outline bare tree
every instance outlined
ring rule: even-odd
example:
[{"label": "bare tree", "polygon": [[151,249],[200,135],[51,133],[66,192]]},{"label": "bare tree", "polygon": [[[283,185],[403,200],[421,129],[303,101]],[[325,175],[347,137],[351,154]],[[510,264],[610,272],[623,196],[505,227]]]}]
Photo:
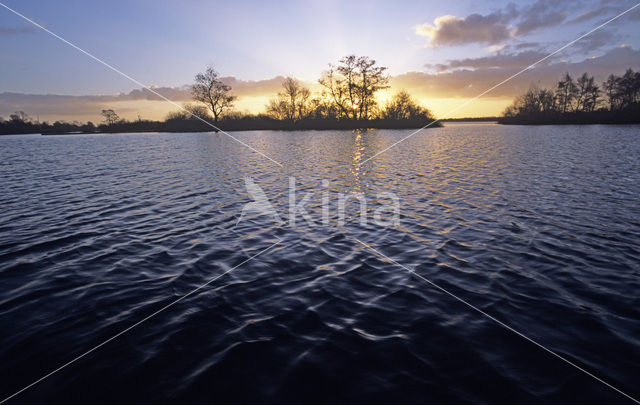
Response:
[{"label": "bare tree", "polygon": [[418,104],[406,90],[402,90],[395,94],[391,101],[387,103],[385,107],[381,112],[381,118],[395,120],[403,120],[418,119],[431,118],[431,114],[428,109]]},{"label": "bare tree", "polygon": [[308,118],[311,113],[311,109],[309,103],[309,101],[311,94],[310,90],[306,87],[302,87],[299,91],[296,104],[296,112],[297,118],[301,120]]},{"label": "bare tree", "polygon": [[571,76],[567,72],[563,78],[558,82],[556,90],[556,97],[558,104],[560,112],[564,113],[570,111],[572,108],[574,100],[576,96],[577,88]]},{"label": "bare tree", "polygon": [[625,71],[624,75],[619,78],[618,83],[618,96],[619,96],[622,108],[627,107],[634,103],[640,102],[640,72],[635,72],[630,68]]},{"label": "bare tree", "polygon": [[185,103],[183,107],[188,113],[184,114],[187,114],[189,119],[197,119],[194,117],[199,117],[203,119],[206,119],[211,117],[209,110],[206,106],[197,104]]},{"label": "bare tree", "polygon": [[590,78],[586,71],[576,82],[576,101],[574,111],[587,112],[593,111],[597,104],[600,91],[599,87],[595,83],[593,75]]},{"label": "bare tree", "polygon": [[550,113],[571,116],[575,119],[577,113],[590,113],[607,109],[601,108],[603,100],[601,94],[606,95],[609,111],[627,112],[632,115],[637,113],[635,109],[640,103],[640,72],[635,72],[630,68],[621,76],[611,75],[603,82],[601,87],[596,84],[594,77],[585,72],[575,82],[567,72],[558,83],[555,92],[547,89],[540,89],[534,86],[526,93],[516,98],[513,104],[504,111],[504,117],[515,117],[534,118],[540,113]]},{"label": "bare tree", "polygon": [[386,73],[387,67],[376,66],[376,61],[367,57],[358,57],[356,64],[360,82],[358,87],[360,103],[359,107],[359,119],[369,119],[377,104],[375,97],[375,93],[382,89],[388,88],[389,77]]},{"label": "bare tree", "polygon": [[614,111],[619,105],[619,91],[618,93],[619,86],[619,82],[620,78],[612,74],[610,74],[605,82],[603,82],[602,86],[604,90],[606,96],[609,102],[609,107],[610,111]]},{"label": "bare tree", "polygon": [[603,84],[604,90],[609,102],[609,106],[610,110],[622,110],[632,105],[632,104],[640,102],[640,72],[635,72],[631,69],[627,69],[622,76],[610,75]]},{"label": "bare tree", "polygon": [[326,92],[319,97],[315,97],[309,101],[308,105],[309,109],[309,117],[316,119],[336,119],[340,116],[340,112],[338,108],[328,96],[327,98]]},{"label": "bare tree", "polygon": [[555,111],[556,107],[556,97],[553,90],[545,89],[541,89],[538,93],[538,97],[540,108],[542,112],[550,112]]},{"label": "bare tree", "polygon": [[544,113],[552,112],[556,110],[556,96],[552,90],[545,89],[541,89],[537,86],[533,84],[527,92],[522,95],[517,97],[513,104],[504,111],[505,116],[516,116],[520,115]]},{"label": "bare tree", "polygon": [[309,99],[311,94],[310,90],[302,85],[299,81],[291,77],[287,77],[282,84],[284,90],[278,93],[274,99],[270,100],[267,106],[267,113],[276,119],[297,120],[301,120],[309,117],[311,110],[309,103]]},{"label": "bare tree", "polygon": [[101,114],[104,118],[105,123],[108,125],[112,125],[117,123],[121,121],[121,119],[113,109],[107,109],[101,111]]},{"label": "bare tree", "polygon": [[203,105],[195,104],[185,103],[182,110],[174,111],[167,114],[166,120],[194,120],[198,117],[205,119],[210,117],[209,109]]},{"label": "bare tree", "polygon": [[319,80],[320,84],[325,87],[325,91],[323,93],[323,97],[329,99],[331,103],[339,113],[338,115],[349,119],[354,118],[354,109],[349,105],[353,103],[353,93],[349,91],[353,86],[349,81],[349,76],[345,77],[338,73],[333,65],[329,65],[329,70],[325,72]]},{"label": "bare tree", "polygon": [[389,77],[386,73],[387,67],[377,66],[376,61],[367,57],[357,57],[352,54],[341,59],[337,66],[329,64],[329,70],[324,73],[319,82],[324,87],[326,96],[330,98],[344,118],[355,119],[368,119],[373,115],[377,103],[375,97],[376,92],[388,87]]},{"label": "bare tree", "polygon": [[278,96],[268,101],[269,102],[266,107],[266,112],[269,116],[278,120],[284,120],[291,119],[290,114],[290,110],[288,102],[284,99]]},{"label": "bare tree", "polygon": [[9,119],[15,122],[22,122],[24,123],[31,122],[31,119],[28,114],[27,114],[23,111],[17,111],[12,114],[11,113]]},{"label": "bare tree", "polygon": [[191,87],[193,99],[206,105],[210,110],[214,118],[214,122],[217,122],[225,113],[233,108],[233,102],[237,97],[230,95],[231,87],[225,84],[220,80],[218,72],[211,66],[208,66],[204,73],[198,73],[195,77],[195,83]]}]

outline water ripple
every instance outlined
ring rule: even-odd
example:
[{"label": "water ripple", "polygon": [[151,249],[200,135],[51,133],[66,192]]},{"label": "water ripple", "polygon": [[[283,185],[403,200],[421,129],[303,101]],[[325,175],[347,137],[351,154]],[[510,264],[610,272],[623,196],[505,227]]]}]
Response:
[{"label": "water ripple", "polygon": [[[362,131],[248,132],[235,135],[285,165],[281,169],[218,133],[75,136],[1,136],[0,297],[0,378],[4,398],[281,239],[271,252],[233,270],[224,277],[11,400],[16,403],[212,402],[233,403],[627,403],[623,397],[363,247],[355,237],[630,394],[640,398],[640,205],[640,139],[634,126],[507,127],[488,125],[447,126],[422,132],[362,165],[363,161],[407,135],[407,131]],[[287,219],[289,176],[295,176],[298,198],[311,191],[307,211],[319,223],[278,226],[264,216],[248,216],[238,223],[243,206],[250,200],[243,183],[247,175],[262,187],[283,219]],[[393,192],[401,198],[400,225],[391,228],[359,223],[360,208],[356,200],[349,202],[345,224],[339,227],[336,203],[339,192],[365,195],[374,203],[378,192]],[[320,226],[323,180],[330,180],[328,191],[333,201],[328,226]],[[371,203],[365,212],[370,218],[377,206]]]}]

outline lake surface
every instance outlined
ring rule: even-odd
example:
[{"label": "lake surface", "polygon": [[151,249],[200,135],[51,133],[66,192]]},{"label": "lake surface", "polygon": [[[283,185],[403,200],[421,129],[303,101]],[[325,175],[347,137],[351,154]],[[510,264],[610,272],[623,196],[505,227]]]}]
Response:
[{"label": "lake surface", "polygon": [[[449,124],[442,128],[425,130],[369,161],[364,161],[412,132],[403,130],[276,132],[235,132],[234,136],[282,163],[282,168],[220,133],[0,137],[0,388],[1,400],[217,277],[213,282],[26,390],[6,403],[358,403],[632,403],[629,399],[410,273],[408,268],[637,399],[640,392],[640,126],[502,126],[486,124]],[[284,224],[270,216],[241,211],[253,199],[244,184],[247,175],[264,191]],[[305,207],[315,225],[299,217],[294,227],[288,221],[290,177],[295,177],[297,203],[310,192]],[[400,198],[398,225],[378,225],[371,220],[377,210],[393,207],[378,193],[392,193]],[[366,197],[366,210],[355,197],[346,202],[345,224],[339,225],[338,195]],[[328,224],[322,224],[323,197],[329,200]],[[361,244],[358,239],[386,256],[387,260]]]}]

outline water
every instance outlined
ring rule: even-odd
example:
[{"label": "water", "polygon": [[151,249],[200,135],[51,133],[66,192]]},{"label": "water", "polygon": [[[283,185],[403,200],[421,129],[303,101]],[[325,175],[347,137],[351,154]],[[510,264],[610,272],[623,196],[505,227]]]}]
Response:
[{"label": "water", "polygon": [[[282,168],[219,133],[0,137],[0,330],[0,394],[3,399],[219,275],[219,279],[21,393],[7,403],[447,403],[632,403],[628,399],[361,245],[356,238],[634,397],[640,398],[640,128],[636,126],[514,127],[480,124],[452,125],[426,130],[362,165],[366,159],[410,133],[405,131],[234,132],[235,136],[283,164]],[[295,176],[297,199],[312,191],[306,210],[319,223],[323,191],[330,195],[329,225],[278,226],[268,216],[248,215],[235,226],[248,197],[244,178],[249,175],[265,192],[282,218],[287,220],[289,176]],[[395,192],[401,201],[398,227],[359,223],[357,200],[349,200],[345,226],[338,226],[337,193],[356,193],[367,197],[369,216],[385,202],[374,199],[378,192]],[[253,260],[221,275],[279,240],[279,244]]]}]

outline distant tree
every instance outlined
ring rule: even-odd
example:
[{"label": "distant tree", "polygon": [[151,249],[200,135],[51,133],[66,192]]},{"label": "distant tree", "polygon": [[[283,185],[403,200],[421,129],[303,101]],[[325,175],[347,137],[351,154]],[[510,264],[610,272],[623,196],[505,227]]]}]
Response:
[{"label": "distant tree", "polygon": [[619,86],[619,82],[620,78],[612,74],[610,74],[607,79],[602,85],[603,89],[608,101],[610,111],[617,109],[620,103]]},{"label": "distant tree", "polygon": [[329,64],[329,70],[324,73],[318,82],[325,88],[325,93],[339,110],[342,117],[350,119],[368,119],[373,115],[377,104],[375,94],[380,90],[388,87],[389,77],[386,73],[387,67],[377,66],[376,61],[367,57],[357,57],[352,54],[341,59],[337,66]]},{"label": "distant tree", "polygon": [[171,112],[166,115],[166,120],[197,120],[196,116],[203,119],[210,119],[211,116],[208,108],[203,105],[194,104],[186,103],[182,105],[183,109],[176,111]]},{"label": "distant tree", "polygon": [[391,101],[387,103],[381,112],[381,118],[396,120],[407,120],[416,119],[431,118],[431,115],[428,109],[419,105],[406,90],[402,90],[395,94]]},{"label": "distant tree", "polygon": [[232,88],[225,84],[220,80],[218,72],[211,66],[208,66],[204,73],[198,73],[195,77],[195,83],[191,87],[192,95],[194,100],[207,106],[210,110],[213,116],[216,123],[225,113],[233,108],[233,103],[236,97],[229,94]]},{"label": "distant tree", "polygon": [[17,111],[10,115],[10,120],[13,121],[17,123],[26,123],[31,122],[31,118],[23,111]]},{"label": "distant tree", "polygon": [[319,119],[337,119],[341,114],[338,107],[325,95],[311,99],[308,106],[310,111],[309,116],[310,118]]},{"label": "distant tree", "polygon": [[555,95],[558,106],[559,111],[563,113],[570,111],[573,107],[573,103],[577,92],[577,88],[571,76],[570,76],[568,72],[565,75],[557,84]]},{"label": "distant tree", "polygon": [[104,118],[104,122],[108,125],[112,125],[117,123],[121,121],[120,117],[115,112],[113,109],[106,109],[101,111],[101,114]]},{"label": "distant tree", "polygon": [[307,118],[310,112],[309,104],[309,100],[311,93],[309,89],[305,87],[298,86],[297,91],[297,95],[296,100],[293,104],[295,107],[295,114],[297,119],[301,120]]},{"label": "distant tree", "polygon": [[600,91],[599,87],[595,84],[594,77],[589,75],[585,72],[576,82],[576,100],[574,110],[580,112],[589,112],[594,110],[598,102]]},{"label": "distant tree", "polygon": [[527,92],[522,95],[517,97],[513,104],[505,110],[504,115],[510,117],[524,115],[553,112],[557,109],[556,96],[553,91],[546,89],[541,89],[536,86],[532,86]]},{"label": "distant tree", "polygon": [[[523,120],[507,120],[511,122],[523,122],[527,123],[544,122],[577,123],[610,122],[633,123],[638,122],[638,111],[640,111],[640,72],[635,72],[630,68],[621,76],[610,74],[601,86],[597,85],[594,78],[587,73],[582,74],[575,82],[567,72],[558,83],[554,91],[533,87],[515,99],[514,103],[505,109],[504,118],[519,118]],[[617,112],[614,114],[607,114],[607,107],[610,112]],[[546,113],[542,117],[539,113]],[[602,94],[606,97],[603,101]]]},{"label": "distant tree", "polygon": [[90,121],[88,121],[88,122],[80,127],[80,129],[84,132],[95,132],[96,128],[94,124]]},{"label": "distant tree", "polygon": [[537,97],[539,107],[541,112],[550,112],[556,110],[556,97],[553,91],[548,89],[539,89],[536,95]]},{"label": "distant tree", "polygon": [[167,114],[165,118],[165,121],[181,121],[186,120],[190,117],[188,117],[188,113],[183,110],[178,110],[176,111],[172,111]]},{"label": "distant tree", "polygon": [[309,100],[311,93],[309,89],[303,86],[301,82],[288,76],[282,83],[283,91],[278,93],[276,97],[270,100],[267,106],[267,114],[274,118],[284,120],[289,120],[294,121],[308,118],[312,112],[309,104]]},{"label": "distant tree", "polygon": [[189,114],[188,118],[193,119],[197,119],[193,116],[199,117],[203,119],[210,119],[211,115],[209,112],[208,108],[202,105],[187,103],[182,106]]},{"label": "distant tree", "polygon": [[270,100],[266,107],[266,111],[267,115],[275,119],[280,120],[293,119],[287,100],[284,99],[278,96]]},{"label": "distant tree", "polygon": [[627,69],[623,76],[619,78],[617,91],[619,96],[622,108],[625,108],[634,103],[640,102],[640,72],[635,72],[631,69]]},{"label": "distant tree", "polygon": [[502,114],[504,116],[502,117],[513,118],[518,116],[518,111],[515,105],[515,102],[506,107]]}]

